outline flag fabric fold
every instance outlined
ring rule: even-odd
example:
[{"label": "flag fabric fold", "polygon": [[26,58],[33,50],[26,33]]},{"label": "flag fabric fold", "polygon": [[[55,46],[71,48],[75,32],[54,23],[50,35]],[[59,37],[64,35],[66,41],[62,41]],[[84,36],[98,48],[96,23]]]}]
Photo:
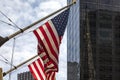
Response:
[{"label": "flag fabric fold", "polygon": [[29,65],[28,66],[35,80],[45,80],[46,78],[46,74],[44,72],[44,67],[41,59],[40,58],[38,59]]},{"label": "flag fabric fold", "polygon": [[44,70],[44,64],[42,60],[40,59],[42,58],[38,58],[37,60],[27,66],[29,67],[30,71],[32,74],[35,80],[55,80],[55,72],[53,72],[46,74]]},{"label": "flag fabric fold", "polygon": [[[61,41],[62,38],[64,34],[68,19],[69,11],[69,9],[68,9],[64,11],[55,17],[48,21],[37,29],[32,32],[35,34],[35,35],[38,41],[38,55],[40,55],[40,59],[41,58],[43,62],[44,68],[40,67],[43,69],[44,69],[44,74],[45,72],[46,80],[48,80],[49,80],[49,79],[46,79],[48,78],[51,78],[51,77],[51,75],[54,76],[55,76],[55,73],[58,72],[59,55],[59,48]],[[50,79],[51,80],[53,80],[53,78],[52,76],[52,78],[52,79]],[[37,78],[36,80],[38,80]],[[36,79],[36,76],[35,77]]]}]

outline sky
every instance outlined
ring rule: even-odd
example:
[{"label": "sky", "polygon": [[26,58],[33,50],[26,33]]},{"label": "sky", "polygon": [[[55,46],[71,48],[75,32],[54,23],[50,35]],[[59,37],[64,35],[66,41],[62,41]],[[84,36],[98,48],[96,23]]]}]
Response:
[{"label": "sky", "polygon": [[[66,5],[67,1],[66,3],[67,0],[0,0],[0,11],[1,11],[15,23],[19,28],[23,28],[40,19],[57,10],[61,8]],[[2,61],[11,62],[12,53],[13,47],[14,42],[15,44],[13,58],[13,65],[15,65],[15,66],[28,59],[37,54],[37,47],[36,49],[37,44],[37,40],[33,33],[32,34],[32,30],[36,29],[38,27],[45,22],[46,21],[44,21],[30,29],[12,39],[11,39],[4,44],[4,45],[0,47],[0,67],[2,67],[3,71],[4,72],[8,71],[11,68],[9,64],[7,64],[4,62]],[[60,46],[59,65],[59,71],[57,74],[57,80],[67,80],[67,44],[66,35],[67,37],[66,30],[62,41],[62,42]],[[0,36],[5,37],[10,35],[19,30],[17,27],[13,27],[6,24],[2,22],[0,22]],[[4,77],[4,80],[17,80],[17,74],[20,73],[24,72],[29,71],[28,67],[26,66],[31,63],[30,62],[22,66],[16,70],[11,73],[11,79],[9,79],[9,74]],[[12,24],[7,18],[0,13],[0,21],[4,21],[8,23]]]}]

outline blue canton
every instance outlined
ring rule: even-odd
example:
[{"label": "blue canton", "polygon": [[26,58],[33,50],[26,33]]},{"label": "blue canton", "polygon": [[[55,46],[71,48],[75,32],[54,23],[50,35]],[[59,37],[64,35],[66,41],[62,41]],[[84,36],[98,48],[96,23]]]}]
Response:
[{"label": "blue canton", "polygon": [[59,36],[63,36],[67,23],[68,19],[69,11],[69,9],[66,10],[58,15],[52,19],[51,20],[53,23],[56,29]]}]

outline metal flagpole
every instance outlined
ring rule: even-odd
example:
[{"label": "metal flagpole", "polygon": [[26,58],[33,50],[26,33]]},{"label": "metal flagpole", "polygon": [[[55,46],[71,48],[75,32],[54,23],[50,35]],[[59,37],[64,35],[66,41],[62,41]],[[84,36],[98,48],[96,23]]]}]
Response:
[{"label": "metal flagpole", "polygon": [[0,68],[0,80],[3,80],[2,68]]},{"label": "metal flagpole", "polygon": [[[25,64],[38,56],[40,55],[36,55],[31,58],[25,61],[11,69],[3,73],[3,77],[4,76],[13,71]],[[0,80],[1,80],[1,79],[0,78]]]},{"label": "metal flagpole", "polygon": [[4,38],[0,36],[0,47],[6,42],[10,39],[21,33],[22,33],[26,30],[30,28],[39,23],[48,18],[61,11],[65,9],[70,7],[71,6],[76,3],[76,0],[73,0],[72,3],[54,12],[43,18],[33,23],[26,27],[22,29],[21,29],[13,34],[9,36]]}]

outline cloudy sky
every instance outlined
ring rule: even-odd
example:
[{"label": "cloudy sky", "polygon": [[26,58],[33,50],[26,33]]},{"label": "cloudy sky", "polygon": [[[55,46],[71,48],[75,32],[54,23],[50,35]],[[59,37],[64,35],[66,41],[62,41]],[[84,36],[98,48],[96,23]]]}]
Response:
[{"label": "cloudy sky", "polygon": [[[18,27],[22,28],[29,25],[30,24],[37,20],[42,18],[42,17],[46,16],[51,13],[57,10],[66,5],[66,1],[68,0],[0,0],[0,11],[1,11],[9,17]],[[5,72],[10,69],[10,65],[3,62],[6,58],[7,59],[9,63],[11,61],[12,53],[12,48],[14,41],[15,40],[15,45],[13,57],[13,65],[17,65],[33,56],[37,54],[37,50],[36,48],[37,42],[36,38],[32,32],[30,32],[40,25],[44,23],[39,23],[41,24],[37,25],[21,34],[15,37],[15,39],[14,39],[12,39],[7,42],[1,47],[0,48],[0,67],[4,68],[3,69],[3,72]],[[57,80],[67,80],[67,62],[66,64],[67,58],[67,50],[66,45],[67,47],[66,36],[66,31],[65,34],[63,38],[62,43],[60,47],[59,65],[59,72],[57,75]],[[0,22],[0,36],[6,37],[18,30],[20,30],[19,29],[15,27],[9,26],[6,24],[2,22]],[[17,74],[22,72],[29,71],[28,67],[27,66],[29,63],[26,64],[11,73],[11,80],[17,80]],[[4,21],[12,24],[7,18],[0,13],[0,21]],[[4,80],[10,80],[9,78],[9,74],[4,77]]]}]

